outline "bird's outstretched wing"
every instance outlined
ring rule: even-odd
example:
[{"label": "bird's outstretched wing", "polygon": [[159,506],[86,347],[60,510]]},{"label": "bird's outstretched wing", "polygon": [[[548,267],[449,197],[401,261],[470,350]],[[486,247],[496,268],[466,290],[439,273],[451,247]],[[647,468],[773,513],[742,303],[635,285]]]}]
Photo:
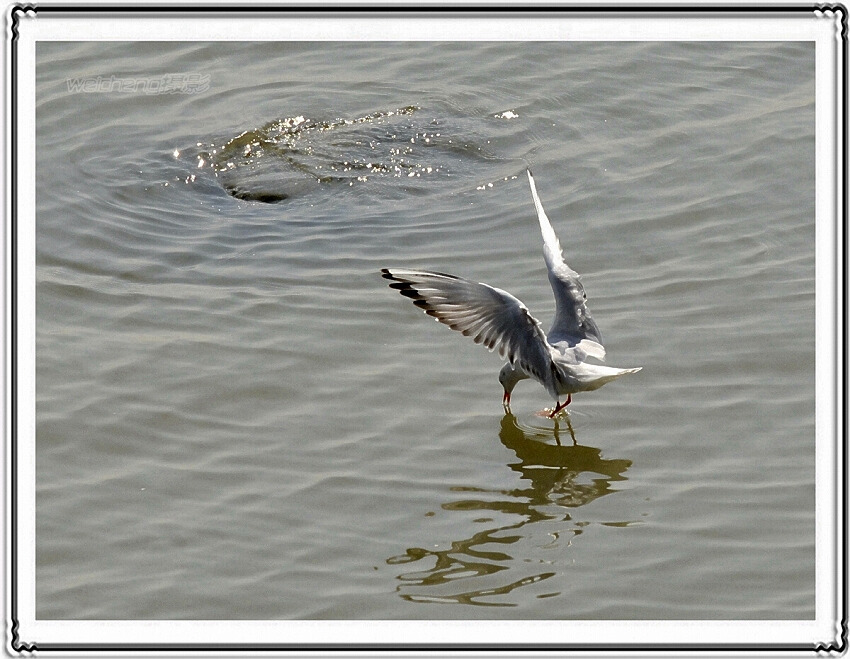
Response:
[{"label": "bird's outstretched wing", "polygon": [[589,354],[603,359],[605,353],[600,332],[588,309],[585,291],[578,274],[565,263],[560,244],[539,198],[531,171],[527,170],[530,187],[537,213],[544,244],[544,256],[556,303],[555,317],[548,336],[551,343],[559,347],[565,343],[567,347],[572,347],[584,340],[594,342],[599,347],[593,346]]},{"label": "bird's outstretched wing", "polygon": [[394,268],[381,270],[383,278],[393,281],[390,286],[409,298],[428,315],[493,350],[498,349],[499,354],[541,382],[545,382],[553,366],[550,350],[544,333],[539,323],[520,300],[503,290],[448,274]]}]

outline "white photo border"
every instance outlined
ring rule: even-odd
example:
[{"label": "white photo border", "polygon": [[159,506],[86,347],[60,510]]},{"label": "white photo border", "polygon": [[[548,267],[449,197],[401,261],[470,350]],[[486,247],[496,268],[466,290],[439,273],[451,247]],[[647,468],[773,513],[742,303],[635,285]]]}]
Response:
[{"label": "white photo border", "polygon": [[[847,594],[846,461],[846,293],[847,253],[846,128],[847,8],[842,5],[738,5],[716,8],[635,5],[584,7],[555,5],[484,7],[480,5],[417,6],[393,10],[384,5],[298,5],[237,9],[189,4],[181,7],[34,5],[17,4],[6,11],[6,179],[5,314],[6,545],[6,650],[16,655],[39,651],[65,655],[112,652],[121,654],[316,653],[359,656],[447,651],[466,655],[582,652],[598,654],[662,652],[725,652],[842,653],[848,650]],[[35,616],[35,56],[38,41],[139,40],[207,41],[384,40],[401,33],[405,40],[475,41],[593,40],[782,40],[816,42],[816,300],[816,611],[815,620],[709,621],[366,621],[44,621]],[[532,637],[535,643],[515,642]]]}]

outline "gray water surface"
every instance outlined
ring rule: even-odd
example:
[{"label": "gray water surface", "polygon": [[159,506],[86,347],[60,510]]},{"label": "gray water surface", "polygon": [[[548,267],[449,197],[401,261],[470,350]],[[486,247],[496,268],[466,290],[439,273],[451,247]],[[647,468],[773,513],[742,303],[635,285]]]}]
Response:
[{"label": "gray water surface", "polygon": [[[536,618],[567,619],[810,619],[814,617],[814,46],[810,43],[103,43],[40,43],[37,52],[37,617],[47,619]],[[381,266],[422,267],[486,282],[516,294],[547,327],[554,307],[525,170],[529,165],[570,265],[580,273],[613,366],[643,366],[642,372],[573,399],[569,418],[555,423],[535,413],[552,402],[540,385],[524,381],[513,393],[513,417],[501,410],[500,359],[426,317],[378,276]],[[144,79],[193,73],[209,83],[195,94],[72,90],[68,79]]]}]

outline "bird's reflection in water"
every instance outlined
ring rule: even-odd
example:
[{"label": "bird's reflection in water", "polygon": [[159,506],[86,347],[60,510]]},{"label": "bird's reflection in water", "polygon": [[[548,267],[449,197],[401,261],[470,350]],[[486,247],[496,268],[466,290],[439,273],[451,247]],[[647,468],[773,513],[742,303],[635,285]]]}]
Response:
[{"label": "bird's reflection in water", "polygon": [[[415,602],[456,603],[483,606],[517,606],[517,598],[509,595],[520,587],[542,582],[556,574],[572,541],[589,523],[572,519],[576,509],[614,491],[612,482],[625,480],[624,473],[632,463],[625,459],[603,459],[599,449],[578,444],[568,415],[541,427],[523,427],[512,413],[502,418],[499,436],[504,446],[514,452],[519,461],[508,463],[509,468],[519,473],[528,486],[507,490],[492,490],[470,487],[453,487],[451,491],[468,493],[468,497],[444,503],[441,507],[444,511],[464,512],[477,515],[470,523],[487,523],[489,528],[472,533],[469,537],[454,541],[445,549],[409,548],[404,554],[387,559],[389,565],[418,564],[421,569],[400,574],[397,590],[402,599]],[[542,592],[537,598],[556,596],[559,592]],[[496,524],[496,515],[510,523]]]}]

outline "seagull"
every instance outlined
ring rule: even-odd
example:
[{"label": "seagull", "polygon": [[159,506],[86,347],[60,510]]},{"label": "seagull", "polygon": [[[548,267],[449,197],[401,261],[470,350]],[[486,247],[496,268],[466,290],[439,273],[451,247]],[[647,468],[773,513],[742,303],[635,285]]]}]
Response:
[{"label": "seagull", "polygon": [[547,335],[541,328],[541,324],[521,301],[504,290],[449,274],[400,268],[382,268],[382,277],[392,281],[389,286],[412,300],[415,305],[440,322],[507,358],[499,374],[499,382],[504,387],[503,406],[510,412],[511,392],[519,381],[531,378],[542,384],[557,404],[548,416],[553,418],[571,403],[572,394],[594,390],[624,375],[638,372],[642,367],[621,369],[588,362],[588,358],[604,360],[605,354],[600,331],[587,306],[587,297],[578,274],[565,263],[560,244],[538,196],[530,168],[527,173],[544,243],[544,257],[556,304],[554,321]]}]

